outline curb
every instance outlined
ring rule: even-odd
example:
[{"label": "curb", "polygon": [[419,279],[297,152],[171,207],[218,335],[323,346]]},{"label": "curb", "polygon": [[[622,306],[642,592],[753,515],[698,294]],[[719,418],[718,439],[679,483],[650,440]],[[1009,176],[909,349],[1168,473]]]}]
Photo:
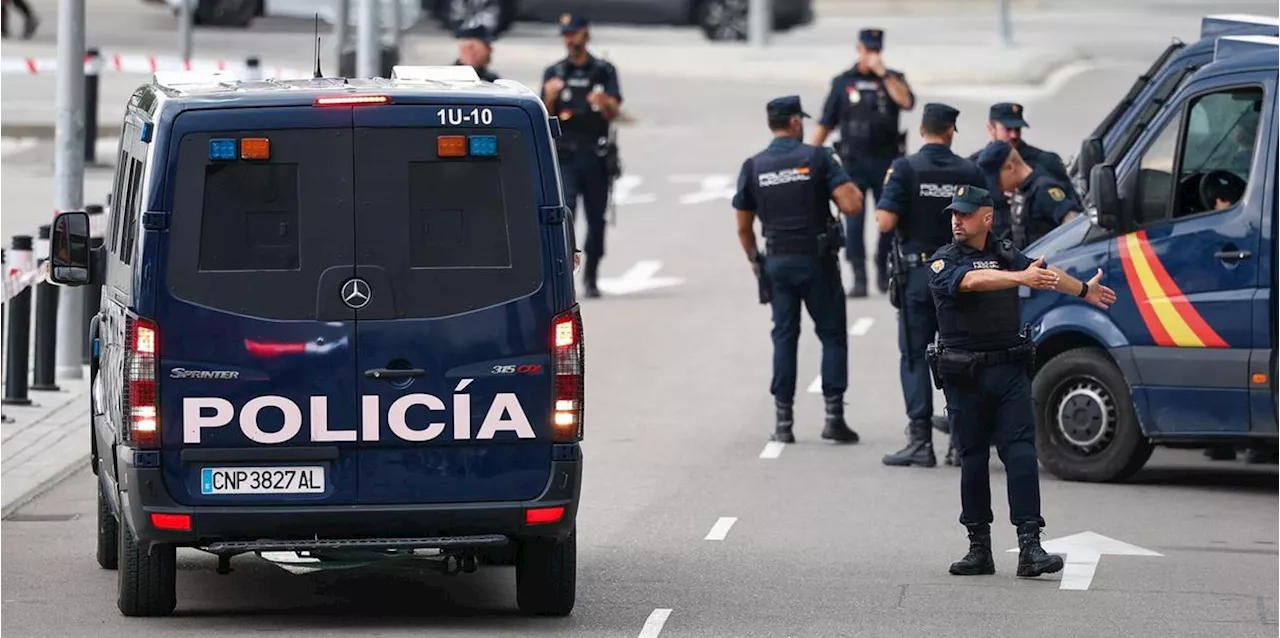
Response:
[{"label": "curb", "polygon": [[[0,519],[7,519],[12,514],[62,482],[79,470],[87,467],[90,455],[87,451],[68,459],[56,460],[50,465],[37,464],[45,475],[37,480],[34,485],[22,492],[0,510]],[[67,397],[65,401],[58,402],[55,407],[50,407],[32,426],[41,423],[71,404],[84,399],[92,391],[88,387]],[[73,435],[83,435],[78,428]],[[58,457],[50,454],[53,460]],[[48,454],[47,450],[39,456]]]}]

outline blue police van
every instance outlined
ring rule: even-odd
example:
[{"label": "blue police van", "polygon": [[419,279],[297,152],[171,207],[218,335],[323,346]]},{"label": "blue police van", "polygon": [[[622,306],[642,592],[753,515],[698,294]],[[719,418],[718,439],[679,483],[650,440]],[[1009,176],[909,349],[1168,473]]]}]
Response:
[{"label": "blue police van", "polygon": [[109,233],[97,249],[87,242],[87,215],[68,211],[55,218],[53,280],[60,285],[102,284],[102,304],[92,327],[92,469],[99,479],[98,562],[118,572],[118,608],[129,616],[165,615],[175,609],[175,549],[194,548],[216,555],[225,574],[233,556],[250,552],[315,568],[381,560],[421,560],[450,573],[475,571],[477,563],[514,563],[518,607],[527,614],[567,615],[576,601],[576,527],[582,465],[584,378],[583,326],[573,283],[575,239],[561,190],[553,139],[561,130],[536,94],[515,81],[481,82],[470,67],[398,67],[386,78],[239,81],[224,74],[159,73],[130,97],[119,149]]},{"label": "blue police van", "polygon": [[1102,268],[1104,283],[1117,291],[1118,302],[1105,312],[1074,298],[1022,289],[1024,320],[1030,324],[1038,347],[1034,389],[1040,460],[1052,474],[1067,480],[1110,481],[1127,478],[1143,466],[1155,445],[1190,447],[1236,445],[1275,455],[1277,444],[1276,348],[1277,114],[1277,37],[1227,35],[1216,38],[1213,61],[1200,68],[1174,92],[1122,156],[1092,168],[1091,197],[1097,214],[1077,217],[1042,238],[1025,251],[1086,280]]},{"label": "blue police van", "polygon": [[1200,68],[1213,61],[1218,37],[1226,35],[1280,35],[1280,20],[1275,16],[1239,14],[1215,14],[1203,16],[1198,40],[1189,44],[1175,38],[1155,60],[1150,68],[1138,77],[1128,91],[1082,143],[1079,153],[1068,168],[1069,175],[1076,190],[1083,198],[1088,192],[1090,174],[1093,166],[1105,162],[1114,164],[1127,153],[1163,105]]}]

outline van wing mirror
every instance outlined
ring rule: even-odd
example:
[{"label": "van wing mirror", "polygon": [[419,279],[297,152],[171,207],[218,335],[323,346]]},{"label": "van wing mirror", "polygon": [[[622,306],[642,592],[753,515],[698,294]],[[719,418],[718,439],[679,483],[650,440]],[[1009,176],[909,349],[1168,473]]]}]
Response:
[{"label": "van wing mirror", "polygon": [[50,242],[49,279],[54,284],[66,286],[80,286],[91,282],[91,264],[92,256],[90,244],[89,217],[85,211],[69,211],[60,213],[54,219]]},{"label": "van wing mirror", "polygon": [[1112,232],[1120,227],[1122,203],[1119,196],[1115,170],[1113,165],[1108,163],[1102,163],[1093,167],[1090,172],[1089,189],[1089,197],[1097,213],[1096,225]]},{"label": "van wing mirror", "polygon": [[1077,168],[1081,176],[1091,176],[1093,167],[1097,166],[1105,160],[1105,152],[1101,138],[1096,136],[1092,136],[1083,141],[1077,161]]}]

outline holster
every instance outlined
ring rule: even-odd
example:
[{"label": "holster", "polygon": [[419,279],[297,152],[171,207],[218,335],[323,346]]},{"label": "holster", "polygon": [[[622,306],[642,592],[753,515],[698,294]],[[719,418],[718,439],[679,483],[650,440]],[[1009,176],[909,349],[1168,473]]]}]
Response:
[{"label": "holster", "polygon": [[756,255],[755,262],[758,266],[757,282],[758,294],[758,302],[761,304],[767,304],[771,303],[772,297],[772,281],[768,273],[765,268],[765,257],[761,254]]},{"label": "holster", "polygon": [[939,389],[943,389],[943,379],[939,369],[939,356],[938,343],[932,342],[926,346],[925,357],[930,370],[935,388]]},{"label": "holster", "polygon": [[623,174],[623,168],[617,143],[614,139],[610,138],[601,146],[597,149],[597,153],[604,160],[607,177],[611,180],[615,180]]},{"label": "holster", "polygon": [[826,232],[820,238],[819,252],[821,256],[829,255],[838,257],[839,251],[844,248],[846,239],[843,224],[833,216],[828,215],[825,220],[826,226]]}]

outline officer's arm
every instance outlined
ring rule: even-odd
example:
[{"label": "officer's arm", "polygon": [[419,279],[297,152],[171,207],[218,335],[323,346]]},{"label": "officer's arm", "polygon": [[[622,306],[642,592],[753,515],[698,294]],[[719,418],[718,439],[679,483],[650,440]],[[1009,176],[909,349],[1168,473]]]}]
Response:
[{"label": "officer's arm", "polygon": [[552,87],[548,84],[555,76],[554,65],[545,68],[543,76],[543,90],[542,95],[544,104],[549,112],[554,116],[555,105],[558,99],[558,90],[552,90]]},{"label": "officer's arm", "polygon": [[826,177],[826,183],[832,199],[836,204],[838,209],[845,215],[850,216],[862,213],[864,197],[861,191],[848,175],[831,149],[826,149],[826,152],[821,154],[821,165]]},{"label": "officer's arm", "polygon": [[818,125],[811,142],[817,146],[822,146],[832,131],[838,126],[841,106],[839,99],[840,86],[834,80],[824,103]]},{"label": "officer's arm", "polygon": [[905,157],[894,161],[886,175],[877,204],[876,217],[877,226],[880,232],[888,232],[894,229],[898,223],[898,217],[904,209],[907,202],[906,179],[904,174],[908,169]]},{"label": "officer's arm", "polygon": [[740,242],[748,260],[754,262],[758,251],[754,227],[756,204],[749,182],[750,168],[748,159],[742,166],[738,179],[737,190],[732,200],[732,204],[736,212],[737,230]]},{"label": "officer's arm", "polygon": [[611,64],[606,65],[606,77],[603,87],[604,98],[599,98],[599,103],[603,117],[607,120],[613,120],[619,114],[622,97],[616,68]]},{"label": "officer's arm", "polygon": [[899,72],[890,70],[885,73],[884,80],[885,87],[892,100],[903,110],[912,110],[916,99],[914,93],[905,79],[905,75]]}]

